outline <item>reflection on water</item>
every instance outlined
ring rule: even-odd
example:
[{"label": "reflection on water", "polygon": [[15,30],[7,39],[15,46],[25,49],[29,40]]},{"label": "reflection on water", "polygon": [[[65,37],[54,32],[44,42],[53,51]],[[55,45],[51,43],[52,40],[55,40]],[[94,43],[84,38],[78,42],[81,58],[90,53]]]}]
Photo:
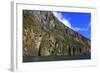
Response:
[{"label": "reflection on water", "polygon": [[91,56],[87,55],[83,55],[85,56],[36,56],[38,57],[33,56],[29,57],[31,56],[25,57],[23,57],[23,62],[35,62],[48,61],[61,61],[65,60],[63,61],[70,60],[82,60],[91,59]]}]

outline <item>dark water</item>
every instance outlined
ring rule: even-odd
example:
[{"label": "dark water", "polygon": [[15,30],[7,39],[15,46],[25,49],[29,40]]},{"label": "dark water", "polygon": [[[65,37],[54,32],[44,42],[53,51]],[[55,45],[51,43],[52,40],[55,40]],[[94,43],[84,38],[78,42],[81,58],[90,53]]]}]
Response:
[{"label": "dark water", "polygon": [[40,56],[36,57],[32,56],[33,57],[27,56],[29,57],[23,57],[23,62],[36,62],[49,61],[61,61],[74,60],[84,60],[88,59],[87,60],[92,58],[88,55],[83,55],[85,56]]}]

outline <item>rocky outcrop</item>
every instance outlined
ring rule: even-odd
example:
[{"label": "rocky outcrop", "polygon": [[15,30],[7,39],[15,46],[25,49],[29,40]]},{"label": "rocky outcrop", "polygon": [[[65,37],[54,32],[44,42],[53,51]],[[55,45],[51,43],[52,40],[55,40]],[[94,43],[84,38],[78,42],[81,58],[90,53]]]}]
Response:
[{"label": "rocky outcrop", "polygon": [[23,10],[23,56],[63,56],[63,55],[67,56],[82,55],[91,55],[91,47],[90,43],[91,44],[90,40],[84,37],[78,33],[67,27],[54,16],[52,12],[48,11],[37,11],[27,10]]}]

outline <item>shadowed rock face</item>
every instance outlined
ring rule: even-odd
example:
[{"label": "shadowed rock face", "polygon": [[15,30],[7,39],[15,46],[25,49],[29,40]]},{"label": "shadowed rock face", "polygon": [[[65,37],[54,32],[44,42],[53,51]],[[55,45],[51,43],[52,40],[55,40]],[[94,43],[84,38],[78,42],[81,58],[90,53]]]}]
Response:
[{"label": "shadowed rock face", "polygon": [[61,56],[66,55],[66,56],[83,55],[91,55],[91,45],[90,40],[89,40],[78,33],[67,27],[54,16],[52,12],[48,11],[35,11],[27,10],[23,10],[23,56]]}]

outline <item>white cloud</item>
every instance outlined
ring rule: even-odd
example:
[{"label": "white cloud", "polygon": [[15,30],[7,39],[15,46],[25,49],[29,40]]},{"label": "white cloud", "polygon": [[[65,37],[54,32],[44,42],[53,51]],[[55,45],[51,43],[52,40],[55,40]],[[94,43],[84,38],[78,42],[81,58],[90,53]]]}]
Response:
[{"label": "white cloud", "polygon": [[66,19],[65,19],[61,13],[57,12],[53,12],[53,13],[58,19],[59,20],[68,27],[76,31],[88,31],[89,27],[90,29],[91,24],[91,22],[87,28],[83,28],[73,27],[70,22]]},{"label": "white cloud", "polygon": [[67,26],[70,28],[72,28],[72,27],[69,21],[65,19],[62,19],[62,22]]},{"label": "white cloud", "polygon": [[74,27],[75,30],[80,31],[87,31],[87,29],[82,28]]},{"label": "white cloud", "polygon": [[53,13],[58,19],[62,19],[63,18],[62,14],[57,12],[53,12]]},{"label": "white cloud", "polygon": [[63,23],[70,28],[72,27],[70,23],[67,19],[63,18],[62,14],[61,13],[53,12],[53,13],[58,19],[59,20]]}]

